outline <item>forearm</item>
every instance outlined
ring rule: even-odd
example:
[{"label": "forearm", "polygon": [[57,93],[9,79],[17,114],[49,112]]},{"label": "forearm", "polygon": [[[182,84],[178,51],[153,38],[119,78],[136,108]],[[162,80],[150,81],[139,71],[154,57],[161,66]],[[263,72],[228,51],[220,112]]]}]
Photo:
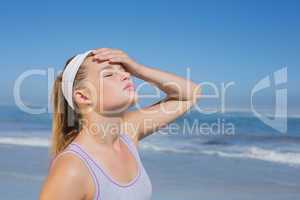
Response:
[{"label": "forearm", "polygon": [[143,66],[145,65],[140,65],[136,71],[135,70],[134,76],[151,83],[153,84],[163,91],[170,97],[173,99],[181,100],[182,101],[191,100],[195,100],[200,94],[200,86],[190,80],[184,78],[171,73],[165,72],[151,67]]}]

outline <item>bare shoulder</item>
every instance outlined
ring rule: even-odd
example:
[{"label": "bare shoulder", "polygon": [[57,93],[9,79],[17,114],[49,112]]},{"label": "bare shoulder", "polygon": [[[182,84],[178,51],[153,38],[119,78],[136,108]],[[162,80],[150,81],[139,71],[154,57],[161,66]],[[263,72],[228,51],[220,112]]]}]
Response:
[{"label": "bare shoulder", "polygon": [[55,200],[70,199],[79,200],[86,199],[88,189],[86,180],[87,181],[86,177],[88,177],[88,172],[86,167],[82,161],[78,157],[72,153],[64,153],[55,159],[43,184],[42,189],[40,195],[40,200],[48,200],[57,199]]}]

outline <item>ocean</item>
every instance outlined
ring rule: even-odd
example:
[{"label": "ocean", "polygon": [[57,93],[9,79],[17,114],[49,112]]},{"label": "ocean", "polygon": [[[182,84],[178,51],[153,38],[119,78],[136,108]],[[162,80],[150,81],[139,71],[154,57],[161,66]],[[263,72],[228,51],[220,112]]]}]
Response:
[{"label": "ocean", "polygon": [[[141,158],[152,182],[154,200],[216,200],[247,200],[277,200],[295,200],[300,199],[300,117],[288,117],[288,129],[286,133],[281,133],[266,125],[250,112],[232,112],[209,114],[203,114],[193,111],[179,118],[168,126],[152,134],[141,141],[139,150]],[[51,116],[47,114],[41,115],[29,115],[13,107],[2,106],[0,117],[0,185],[1,199],[21,199],[26,200],[37,199],[49,165],[49,140],[51,132]]]}]

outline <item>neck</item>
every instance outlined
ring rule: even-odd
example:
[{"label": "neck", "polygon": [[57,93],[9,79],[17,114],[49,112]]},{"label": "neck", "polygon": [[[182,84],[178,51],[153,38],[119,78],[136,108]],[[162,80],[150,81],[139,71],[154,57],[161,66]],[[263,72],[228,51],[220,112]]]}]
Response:
[{"label": "neck", "polygon": [[91,112],[87,114],[89,115],[85,115],[83,119],[82,126],[82,131],[80,132],[81,138],[82,136],[84,140],[91,140],[90,142],[109,146],[113,146],[119,137],[120,133],[121,133],[122,117],[121,115],[117,116],[104,116],[94,112]]}]

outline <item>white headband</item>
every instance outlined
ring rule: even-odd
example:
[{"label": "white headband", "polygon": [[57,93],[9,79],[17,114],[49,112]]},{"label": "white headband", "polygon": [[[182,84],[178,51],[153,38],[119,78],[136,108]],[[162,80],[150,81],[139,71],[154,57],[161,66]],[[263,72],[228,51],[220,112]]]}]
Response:
[{"label": "white headband", "polygon": [[67,101],[69,105],[72,109],[74,109],[73,100],[73,85],[75,77],[79,68],[85,59],[93,50],[89,50],[81,54],[76,55],[69,63],[66,67],[63,73],[62,78],[62,90],[63,94]]}]

